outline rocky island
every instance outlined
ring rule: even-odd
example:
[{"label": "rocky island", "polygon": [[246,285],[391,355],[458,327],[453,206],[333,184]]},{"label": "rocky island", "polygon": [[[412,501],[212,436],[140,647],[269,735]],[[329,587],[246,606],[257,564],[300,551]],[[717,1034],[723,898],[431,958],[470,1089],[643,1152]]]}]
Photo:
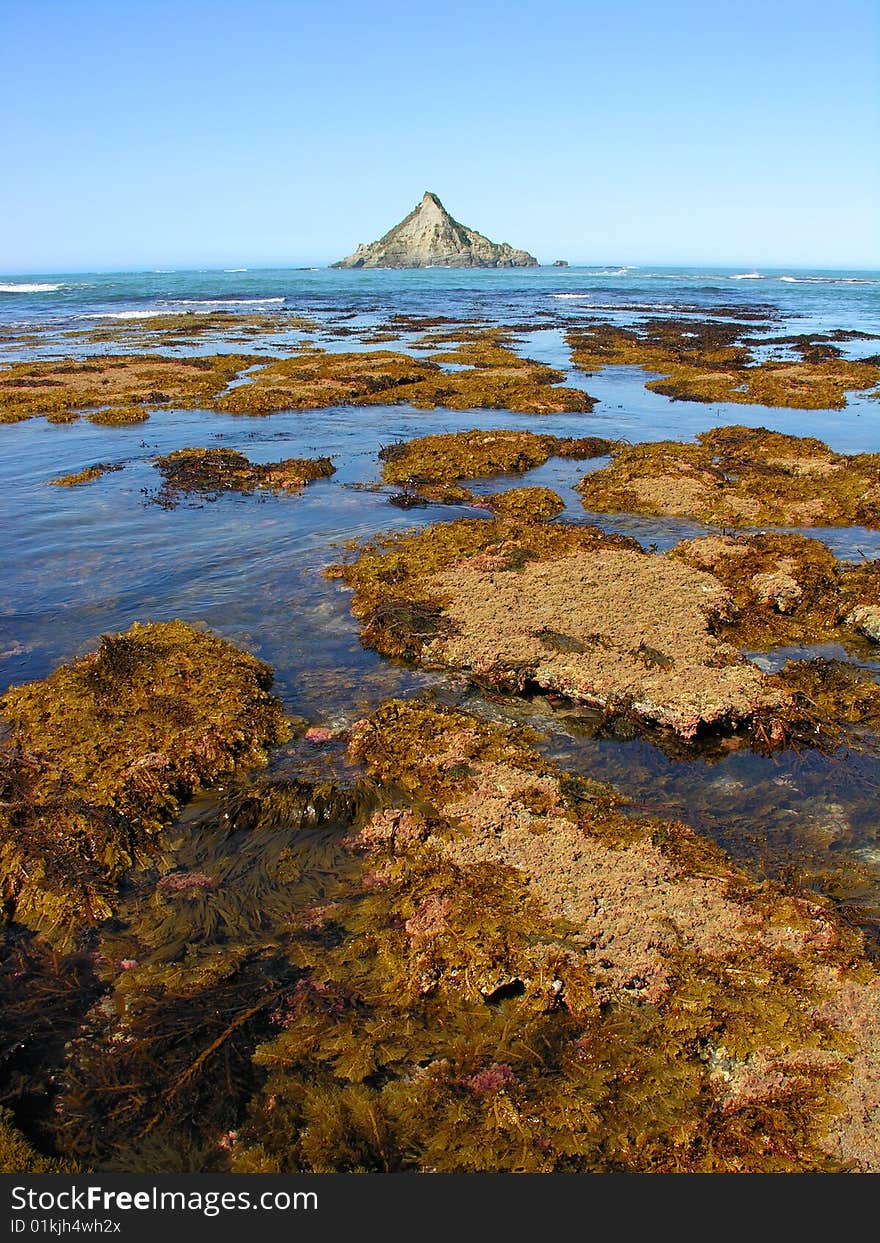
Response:
[{"label": "rocky island", "polygon": [[354,253],[330,266],[337,268],[418,268],[436,266],[463,268],[502,268],[539,266],[537,260],[524,250],[514,248],[506,243],[497,243],[456,221],[446,210],[437,195],[426,191],[422,199],[412,212],[377,241],[368,245],[360,244]]}]

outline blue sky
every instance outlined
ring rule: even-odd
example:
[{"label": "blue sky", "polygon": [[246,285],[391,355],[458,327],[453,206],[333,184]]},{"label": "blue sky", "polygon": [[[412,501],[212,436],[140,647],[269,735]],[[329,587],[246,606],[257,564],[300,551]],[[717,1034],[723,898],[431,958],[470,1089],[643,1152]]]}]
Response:
[{"label": "blue sky", "polygon": [[880,8],[875,0],[586,0],[417,2],[413,0],[0,0],[0,79],[6,187],[0,197],[0,272],[28,272],[174,266],[289,265],[329,262],[387,230],[431,188],[464,223],[550,260],[880,268]]}]

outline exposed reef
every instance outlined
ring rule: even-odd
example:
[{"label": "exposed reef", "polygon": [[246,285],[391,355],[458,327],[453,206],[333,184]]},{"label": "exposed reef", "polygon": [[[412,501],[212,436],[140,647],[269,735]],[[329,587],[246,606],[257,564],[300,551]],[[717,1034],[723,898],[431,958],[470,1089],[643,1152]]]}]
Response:
[{"label": "exposed reef", "polygon": [[670,557],[646,555],[634,541],[589,527],[497,518],[483,523],[466,520],[432,526],[417,534],[381,538],[364,546],[355,562],[331,570],[355,587],[352,609],[362,622],[362,640],[385,654],[461,671],[480,686],[510,692],[541,688],[599,708],[611,719],[620,716],[669,729],[687,739],[706,727],[731,727],[760,718],[763,732],[782,740],[793,704],[787,692],[713,633],[714,624],[730,610],[730,595],[718,579]]},{"label": "exposed reef", "polygon": [[178,812],[181,800],[233,770],[263,763],[265,748],[285,737],[286,726],[279,703],[268,691],[273,676],[267,665],[222,640],[178,621],[133,626],[126,634],[104,636],[99,650],[56,670],[48,679],[8,689],[0,704],[10,728],[0,750],[0,866],[4,917],[41,932],[56,945],[70,945],[80,931],[107,918],[115,908],[119,883],[130,869],[148,864],[162,853],[161,831]]},{"label": "exposed reef", "polygon": [[156,500],[165,507],[172,507],[184,495],[193,494],[214,499],[223,493],[233,491],[247,496],[258,490],[289,493],[299,491],[314,479],[330,477],[336,471],[329,458],[294,458],[262,464],[254,463],[238,451],[221,448],[184,448],[154,459],[164,481]]},{"label": "exposed reef", "polygon": [[761,428],[731,426],[700,433],[696,445],[666,441],[614,446],[610,465],[585,477],[578,486],[585,508],[595,512],[621,512],[693,518],[708,524],[725,527],[772,525],[809,526],[852,525],[880,527],[880,454],[840,455],[815,438],[791,436]]},{"label": "exposed reef", "polygon": [[283,334],[293,331],[313,333],[320,328],[315,320],[281,309],[265,314],[238,314],[227,311],[189,312],[152,315],[136,318],[105,319],[99,328],[71,331],[65,335],[94,344],[119,343],[129,347],[159,349],[191,344],[212,337],[244,343],[257,338]]},{"label": "exposed reef", "polygon": [[[285,1172],[318,1171],[774,1171],[879,1169],[877,1047],[880,988],[858,933],[837,919],[829,902],[752,882],[715,847],[676,821],[634,818],[613,788],[569,773],[539,753],[534,732],[497,724],[428,699],[389,702],[353,729],[349,756],[366,774],[350,786],[269,780],[236,791],[179,830],[175,863],[140,875],[119,906],[119,918],[100,928],[91,1005],[40,1073],[52,1104],[39,1133],[43,1147],[84,1170]],[[39,986],[62,992],[75,966],[56,962]],[[12,1147],[13,1158],[43,1169],[38,1151]],[[24,1077],[9,1098],[16,1099],[34,1083]]]},{"label": "exposed reef", "polygon": [[836,641],[851,645],[871,636],[877,624],[878,563],[840,563],[821,543],[796,535],[706,538],[683,542],[664,555],[646,554],[635,541],[587,527],[546,521],[559,513],[563,503],[548,489],[516,489],[485,499],[493,518],[437,524],[420,532],[381,537],[359,547],[357,559],[327,571],[353,586],[352,610],[361,622],[363,643],[385,654],[459,672],[484,690],[513,694],[549,692],[590,711],[595,732],[624,736],[633,729],[649,731],[661,746],[703,737],[710,731],[743,730],[761,750],[795,742],[831,747],[857,731],[874,729],[880,697],[873,681],[845,662],[830,672],[826,662],[793,663],[771,677],[742,653]]},{"label": "exposed reef", "polygon": [[650,319],[629,328],[599,320],[567,332],[574,365],[590,374],[609,365],[629,364],[662,374],[645,385],[650,389],[676,399],[704,402],[722,401],[804,409],[843,409],[848,391],[875,389],[880,381],[877,358],[854,361],[845,358],[830,338],[780,338],[773,343],[791,348],[800,358],[757,361],[753,345],[767,345],[766,341],[744,337],[742,325],[701,319]]},{"label": "exposed reef", "polygon": [[762,650],[776,647],[852,640],[855,633],[880,643],[880,565],[877,561],[841,562],[823,542],[795,533],[763,533],[745,536],[708,536],[678,543],[669,555],[695,568],[710,572],[729,591],[731,606],[727,616],[718,619],[717,632],[741,647]]},{"label": "exposed reef", "polygon": [[390,351],[353,353],[305,352],[273,362],[251,373],[246,382],[231,389],[216,401],[216,408],[229,413],[258,415],[286,409],[306,409],[337,405],[363,405],[407,403],[423,408],[446,407],[455,409],[502,408],[525,413],[545,413],[592,410],[593,399],[581,390],[561,386],[564,374],[542,364],[525,359],[508,349],[495,350],[493,364],[479,364],[456,371],[444,371],[439,362]]},{"label": "exposed reef", "polygon": [[780,1171],[878,1168],[877,1134],[869,1121],[878,1100],[873,1023],[880,1001],[876,975],[860,960],[859,937],[836,922],[829,906],[753,884],[716,849],[678,823],[629,819],[612,789],[564,773],[537,754],[533,737],[430,702],[391,701],[356,730],[351,751],[379,784],[400,789],[403,806],[378,810],[348,841],[365,866],[366,892],[354,902],[342,892],[314,912],[332,940],[306,950],[304,975],[277,1008],[278,1033],[257,1048],[254,1060],[268,1075],[242,1123],[225,1139],[235,1171]]},{"label": "exposed reef", "polygon": [[213,405],[214,399],[241,370],[259,360],[251,356],[228,354],[199,357],[174,357],[155,355],[111,355],[83,360],[20,362],[0,368],[0,423],[10,423],[43,415],[51,422],[64,423],[76,420],[82,414],[88,414],[92,422],[114,425],[139,422],[148,417],[150,410],[162,408],[194,408]]},{"label": "exposed reef", "polygon": [[431,435],[385,446],[380,452],[383,479],[386,483],[402,485],[406,497],[459,503],[474,500],[473,495],[458,481],[507,473],[521,473],[543,464],[552,456],[584,460],[610,453],[616,442],[597,437],[567,438],[518,431],[473,429],[465,432]]},{"label": "exposed reef", "polygon": [[374,243],[359,245],[354,253],[331,266],[338,268],[420,268],[425,267],[488,268],[535,267],[538,261],[531,255],[504,243],[493,243],[488,238],[453,219],[435,194],[426,191],[421,200],[411,213]]}]

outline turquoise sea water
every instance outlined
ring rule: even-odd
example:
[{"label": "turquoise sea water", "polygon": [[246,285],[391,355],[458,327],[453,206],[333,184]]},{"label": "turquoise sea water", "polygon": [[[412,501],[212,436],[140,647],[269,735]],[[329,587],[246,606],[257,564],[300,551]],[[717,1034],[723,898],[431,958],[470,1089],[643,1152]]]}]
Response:
[{"label": "turquoise sea water", "polygon": [[544,310],[561,316],[635,307],[667,309],[765,304],[815,330],[825,326],[880,331],[880,273],[867,271],[837,272],[774,270],[625,267],[588,267],[487,270],[430,269],[406,271],[352,271],[328,269],[197,271],[56,274],[0,277],[0,326],[65,323],[80,317],[209,309],[256,310],[282,307],[312,314],[349,309],[365,315],[384,313],[509,316],[530,317]]},{"label": "turquoise sea water", "polygon": [[[0,692],[12,683],[42,676],[134,621],[177,617],[203,623],[273,663],[286,707],[314,723],[344,725],[372,710],[383,698],[432,685],[502,719],[527,717],[549,731],[547,747],[581,771],[614,782],[650,812],[687,818],[760,871],[805,870],[808,881],[854,904],[866,921],[880,926],[880,835],[875,814],[880,762],[873,754],[781,754],[770,759],[739,749],[721,757],[671,758],[646,741],[595,740],[554,715],[546,703],[487,702],[443,676],[394,664],[361,647],[344,588],[321,571],[345,553],[344,541],[469,513],[453,508],[399,511],[377,485],[381,445],[438,430],[511,427],[574,435],[687,440],[708,427],[738,423],[818,436],[840,451],[880,451],[880,402],[854,394],[843,411],[803,411],[674,401],[646,390],[640,368],[612,368],[590,377],[572,370],[563,332],[566,324],[590,317],[727,312],[748,319],[759,310],[771,323],[755,325],[760,336],[845,330],[880,333],[880,274],[631,268],[590,268],[512,270],[160,272],[0,277],[0,363],[38,355],[74,355],[100,349],[66,333],[100,326],[104,319],[186,311],[293,312],[317,321],[316,343],[330,349],[372,349],[357,334],[396,315],[441,316],[518,325],[523,353],[560,367],[598,400],[592,414],[517,415],[496,411],[451,412],[395,406],[280,413],[267,418],[232,417],[205,411],[162,411],[137,427],[101,428],[84,421],[54,427],[39,419],[0,427],[0,525],[5,533],[0,606]],[[152,457],[187,445],[224,445],[260,461],[319,453],[332,455],[338,473],[309,487],[300,497],[228,497],[167,510],[150,502],[158,481]],[[586,464],[557,460],[499,486],[546,483],[564,495],[572,521],[593,521],[663,548],[704,530],[691,522],[585,514],[571,488]],[[880,557],[880,533],[858,529],[814,531],[845,558]],[[51,489],[47,480],[101,460],[125,467],[83,488]],[[859,868],[859,880],[841,893],[830,873],[842,854]],[[320,764],[323,758],[295,745],[275,758],[278,765]],[[292,334],[283,329],[246,347],[250,353],[275,353]],[[852,357],[878,353],[878,341],[854,340],[841,346]],[[848,655],[877,670],[880,657],[867,643]],[[208,352],[227,347],[221,335],[180,348]]]}]

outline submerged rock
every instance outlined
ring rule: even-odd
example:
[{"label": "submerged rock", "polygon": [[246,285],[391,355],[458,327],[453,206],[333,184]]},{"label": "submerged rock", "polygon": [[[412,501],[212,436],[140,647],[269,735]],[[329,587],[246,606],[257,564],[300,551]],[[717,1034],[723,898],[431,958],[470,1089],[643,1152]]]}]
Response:
[{"label": "submerged rock", "polygon": [[426,191],[421,201],[412,212],[377,241],[368,245],[360,244],[353,254],[330,266],[337,268],[419,268],[426,267],[485,268],[536,267],[538,261],[525,251],[516,249],[505,243],[493,243],[488,238],[453,219],[435,194]]},{"label": "submerged rock", "polygon": [[125,468],[120,464],[96,463],[77,472],[59,476],[48,481],[49,485],[63,487],[72,487],[91,482],[101,477],[105,474],[121,470]]}]

